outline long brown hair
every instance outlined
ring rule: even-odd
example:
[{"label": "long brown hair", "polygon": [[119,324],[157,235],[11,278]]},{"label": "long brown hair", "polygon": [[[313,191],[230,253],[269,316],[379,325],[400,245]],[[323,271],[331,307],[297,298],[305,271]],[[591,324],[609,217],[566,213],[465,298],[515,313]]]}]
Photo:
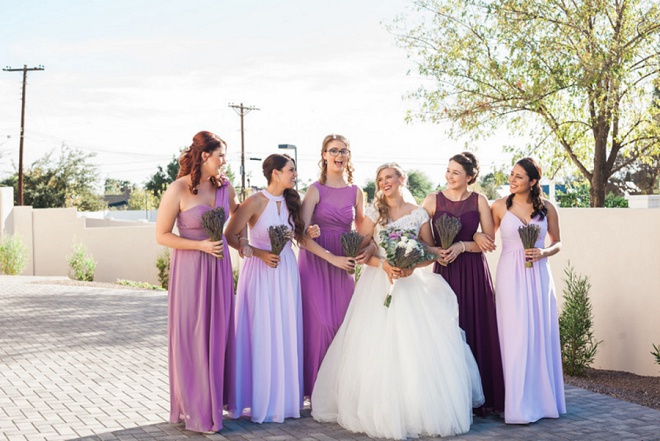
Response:
[{"label": "long brown hair", "polygon": [[[300,243],[303,239],[303,235],[305,228],[302,218],[301,207],[301,199],[299,193],[294,189],[286,189],[283,194],[287,208],[289,212],[289,222],[294,225],[294,238]],[[291,161],[295,164],[295,160],[287,154],[270,154],[263,162],[262,165],[263,174],[270,185],[274,170],[282,171],[288,162]]]},{"label": "long brown hair", "polygon": [[[198,194],[198,188],[201,177],[201,167],[204,162],[202,158],[202,153],[205,152],[210,154],[221,147],[227,147],[226,142],[216,135],[207,131],[201,131],[194,135],[192,143],[190,147],[183,151],[179,159],[180,166],[177,178],[190,174],[191,178],[191,184],[189,188],[192,194]],[[214,175],[210,179],[212,184],[219,187],[221,183]]]},{"label": "long brown hair", "polygon": [[[322,146],[321,155],[327,151],[327,146],[332,140],[337,140],[345,144],[350,151],[350,144],[349,140],[345,137],[341,135],[335,134],[330,134],[323,139]],[[354,169],[352,165],[350,153],[346,158],[347,160],[345,170],[346,175],[346,179],[349,184],[353,184],[353,173]],[[319,166],[321,169],[321,174],[319,180],[320,184],[325,184],[327,179],[327,163],[322,156],[319,162]]]},{"label": "long brown hair", "polygon": [[[524,169],[530,180],[536,180],[536,182],[530,189],[530,194],[532,203],[534,210],[531,215],[531,220],[538,215],[541,220],[547,215],[547,209],[541,197],[541,191],[540,182],[542,175],[542,169],[534,159],[527,157],[519,160],[516,164],[521,166]],[[514,194],[512,193],[507,197],[506,204],[507,210],[512,206]]]},{"label": "long brown hair", "polygon": [[375,186],[374,205],[379,214],[376,224],[377,222],[384,226],[386,224],[389,217],[389,208],[385,196],[380,189],[378,183],[378,175],[385,169],[390,168],[394,170],[399,177],[407,178],[403,169],[395,161],[390,163],[386,163],[378,167],[376,174]]}]

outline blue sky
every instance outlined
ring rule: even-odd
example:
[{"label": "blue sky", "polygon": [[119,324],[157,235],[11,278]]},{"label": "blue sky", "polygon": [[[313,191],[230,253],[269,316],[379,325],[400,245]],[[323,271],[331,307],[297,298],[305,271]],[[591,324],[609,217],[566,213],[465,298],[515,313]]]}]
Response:
[{"label": "blue sky", "polygon": [[[421,169],[436,183],[443,182],[447,158],[464,149],[464,143],[447,139],[444,126],[404,122],[406,110],[416,105],[402,97],[425,81],[414,74],[414,66],[384,27],[398,14],[406,12],[409,3],[401,0],[271,1],[237,0],[221,1],[201,0],[179,1],[124,0],[68,1],[0,0],[0,65],[15,67],[44,65],[46,70],[28,74],[25,151],[26,165],[64,144],[95,154],[101,178],[127,179],[140,185],[193,138],[198,130],[211,130],[228,141],[230,164],[237,174],[240,166],[240,120],[227,103],[242,103],[260,108],[245,117],[246,157],[264,157],[278,150],[276,145],[285,143],[297,145],[301,180],[317,179],[320,142],[328,133],[340,133],[351,139],[357,182],[362,185],[382,162],[397,161],[406,169]],[[21,73],[0,71],[0,178],[13,171],[12,163],[17,163],[20,120]],[[490,141],[477,150],[484,169],[501,162],[500,148]],[[245,160],[252,184],[263,185],[259,162]]]}]

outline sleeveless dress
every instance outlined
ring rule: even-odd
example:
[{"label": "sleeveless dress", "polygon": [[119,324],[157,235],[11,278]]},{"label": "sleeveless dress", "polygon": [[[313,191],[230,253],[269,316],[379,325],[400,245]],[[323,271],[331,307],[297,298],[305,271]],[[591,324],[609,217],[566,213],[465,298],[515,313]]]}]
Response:
[{"label": "sleeveless dress", "polygon": [[[502,219],[500,227],[502,250],[496,273],[496,306],[506,388],[505,407],[505,423],[526,424],[544,418],[556,418],[566,412],[555,288],[547,258],[534,262],[532,268],[526,268],[523,246],[517,230],[524,223],[508,210]],[[547,218],[540,221],[538,217],[529,221],[542,227],[536,246],[542,249],[547,231]]]},{"label": "sleeveless dress", "polygon": [[[299,272],[293,250],[289,241],[280,254],[280,262],[276,268],[271,268],[256,256],[246,259],[240,274],[237,287],[235,315],[236,337],[236,393],[230,400],[228,408],[233,419],[248,414],[254,422],[282,422],[289,417],[299,418],[302,405],[302,311]],[[263,189],[262,194],[268,198],[268,204],[249,233],[251,245],[264,250],[271,250],[268,227],[275,225],[289,225],[289,213],[283,196],[275,197]],[[278,201],[281,209],[278,214]]]},{"label": "sleeveless dress", "polygon": [[[187,430],[199,432],[218,431],[222,428],[223,405],[233,384],[233,312],[234,292],[230,253],[226,251],[222,260],[202,251],[173,249],[171,255],[168,300],[168,318],[170,401],[170,422],[177,423],[183,421]],[[211,208],[201,204],[179,213],[177,220],[177,225],[180,237],[196,240],[208,239],[207,235],[201,224],[201,215]],[[227,187],[223,185],[216,193],[216,206],[222,206],[229,214],[229,205]]]},{"label": "sleeveless dress", "polygon": [[[482,414],[488,409],[497,412],[504,411],[504,384],[492,281],[488,265],[483,253],[464,252],[446,267],[436,262],[434,266],[434,272],[443,276],[456,294],[459,308],[459,325],[466,333],[466,340],[472,351],[479,367],[485,398],[484,408],[480,409]],[[479,194],[473,191],[468,198],[462,201],[450,201],[441,191],[436,194],[436,207],[432,225],[435,245],[440,247],[439,235],[434,222],[444,214],[457,217],[461,220],[462,227],[454,241],[471,241],[479,226],[480,220],[478,205]]]},{"label": "sleeveless dress", "polygon": [[[311,396],[317,373],[326,352],[345,316],[355,285],[353,276],[303,248],[299,250],[298,263],[300,271],[303,308],[304,352],[304,396]],[[335,255],[344,255],[340,240],[341,233],[350,231],[355,217],[355,206],[357,191],[357,186],[352,185],[341,188],[333,188],[316,182],[312,184],[319,191],[319,200],[311,219],[311,224],[318,224],[322,234],[314,240],[322,247]]]},{"label": "sleeveless dress", "polygon": [[[364,433],[375,438],[404,439],[410,437],[460,434],[469,431],[472,419],[472,407],[483,402],[477,367],[458,325],[456,297],[442,277],[429,271],[416,269],[411,276],[397,280],[392,290],[392,299],[389,309],[383,303],[391,287],[386,273],[382,268],[366,266],[358,282],[345,318],[322,363],[312,395],[312,416],[318,421],[336,422],[347,430]],[[421,207],[388,225],[418,231],[421,225],[429,220],[428,213]],[[366,214],[375,222],[378,214],[370,207]],[[377,225],[374,237],[378,243],[381,226]],[[385,256],[385,250],[379,247],[378,256]]]}]

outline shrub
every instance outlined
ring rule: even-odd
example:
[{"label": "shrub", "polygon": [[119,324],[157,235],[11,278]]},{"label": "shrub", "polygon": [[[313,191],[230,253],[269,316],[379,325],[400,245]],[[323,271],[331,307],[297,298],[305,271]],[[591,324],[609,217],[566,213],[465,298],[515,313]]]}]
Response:
[{"label": "shrub", "polygon": [[660,346],[655,346],[657,345],[653,344],[654,351],[651,351],[651,353],[655,358],[657,364],[660,364]]},{"label": "shrub", "polygon": [[138,288],[142,289],[153,290],[158,290],[162,291],[164,289],[160,286],[153,285],[147,282],[139,282],[130,280],[122,279],[117,279],[115,283],[119,285]]},{"label": "shrub", "polygon": [[566,278],[566,286],[563,291],[564,299],[562,310],[559,316],[560,342],[564,372],[569,375],[584,375],[587,368],[593,361],[600,341],[595,341],[592,328],[592,306],[588,297],[591,286],[588,276],[581,276],[575,273],[569,262],[565,272]]},{"label": "shrub", "polygon": [[94,277],[94,274],[97,263],[92,256],[88,254],[85,246],[80,242],[74,242],[73,249],[73,254],[67,257],[70,268],[69,276],[74,280],[85,281],[93,281]]},{"label": "shrub", "polygon": [[165,248],[160,254],[157,258],[156,262],[156,266],[158,270],[158,279],[163,289],[167,290],[169,281],[170,259],[170,248]]},{"label": "shrub", "polygon": [[232,269],[233,278],[234,286],[234,294],[236,294],[238,281],[239,275],[239,270],[237,269]]},{"label": "shrub", "polygon": [[24,244],[19,236],[13,235],[7,235],[0,243],[0,267],[3,274],[10,275],[16,275],[21,273],[27,265],[29,252],[28,247]]}]

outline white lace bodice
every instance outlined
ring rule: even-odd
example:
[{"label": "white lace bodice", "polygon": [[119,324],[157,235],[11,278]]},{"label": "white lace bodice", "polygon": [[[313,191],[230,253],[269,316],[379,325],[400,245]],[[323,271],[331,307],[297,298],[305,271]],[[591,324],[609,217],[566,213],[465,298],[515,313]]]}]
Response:
[{"label": "white lace bodice", "polygon": [[373,235],[374,240],[378,246],[378,251],[377,255],[384,258],[386,254],[384,249],[380,245],[380,231],[384,228],[388,228],[392,227],[404,229],[410,229],[418,233],[422,225],[429,221],[429,216],[427,211],[422,207],[418,207],[409,214],[405,215],[394,221],[388,222],[384,227],[377,222],[378,216],[378,212],[374,206],[370,205],[365,209],[365,214],[370,220],[376,224]]}]

